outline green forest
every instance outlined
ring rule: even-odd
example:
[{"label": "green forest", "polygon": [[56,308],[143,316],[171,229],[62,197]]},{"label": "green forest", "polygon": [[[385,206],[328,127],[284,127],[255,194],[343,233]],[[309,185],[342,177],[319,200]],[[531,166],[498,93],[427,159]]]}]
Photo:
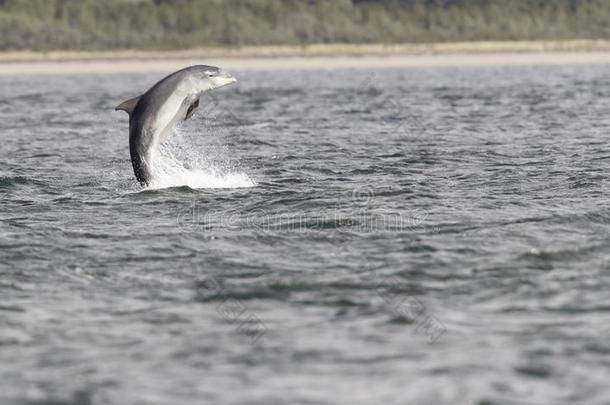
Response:
[{"label": "green forest", "polygon": [[50,50],[185,49],[210,46],[295,45],[326,43],[405,43],[508,40],[610,39],[610,0],[308,0],[31,0],[0,0],[0,50]]}]

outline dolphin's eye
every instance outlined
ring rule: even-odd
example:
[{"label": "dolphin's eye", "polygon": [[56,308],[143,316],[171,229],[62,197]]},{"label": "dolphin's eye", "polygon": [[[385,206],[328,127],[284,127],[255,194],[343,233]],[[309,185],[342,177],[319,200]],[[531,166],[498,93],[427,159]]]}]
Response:
[{"label": "dolphin's eye", "polygon": [[207,71],[204,73],[206,73],[208,77],[212,77],[216,76],[218,72],[216,71]]}]

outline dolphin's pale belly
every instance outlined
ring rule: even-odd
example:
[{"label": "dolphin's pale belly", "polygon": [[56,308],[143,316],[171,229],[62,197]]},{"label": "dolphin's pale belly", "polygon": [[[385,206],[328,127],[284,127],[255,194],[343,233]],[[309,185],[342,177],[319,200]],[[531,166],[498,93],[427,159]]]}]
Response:
[{"label": "dolphin's pale belly", "polygon": [[188,103],[186,103],[184,95],[180,94],[181,95],[173,95],[167,99],[167,101],[161,105],[161,107],[157,113],[151,127],[151,134],[153,138],[152,147],[156,148],[161,143],[170,135],[175,123],[184,117],[188,108]]}]

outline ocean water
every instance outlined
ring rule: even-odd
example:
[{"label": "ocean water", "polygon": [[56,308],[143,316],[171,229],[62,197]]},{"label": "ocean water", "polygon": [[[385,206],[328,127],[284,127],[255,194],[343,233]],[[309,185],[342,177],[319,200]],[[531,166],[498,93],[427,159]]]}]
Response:
[{"label": "ocean water", "polygon": [[115,105],[142,92],[163,76],[158,74],[0,76],[0,405],[210,404],[610,404],[610,208],[608,204],[610,103],[610,68],[599,66],[483,67],[369,70],[365,69],[276,72],[232,72],[240,82],[206,96],[194,117],[179,127],[159,151],[158,182],[145,190],[135,182],[129,158],[127,114],[113,111]]}]

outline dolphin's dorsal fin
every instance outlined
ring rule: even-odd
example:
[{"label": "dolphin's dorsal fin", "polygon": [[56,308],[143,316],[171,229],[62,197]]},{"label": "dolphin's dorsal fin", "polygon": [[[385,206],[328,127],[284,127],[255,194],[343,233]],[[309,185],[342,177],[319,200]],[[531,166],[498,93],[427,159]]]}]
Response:
[{"label": "dolphin's dorsal fin", "polygon": [[121,110],[125,111],[131,116],[137,104],[141,97],[142,96],[138,96],[131,99],[127,100],[120,104],[114,109],[117,110]]},{"label": "dolphin's dorsal fin", "polygon": [[184,119],[185,121],[190,118],[193,114],[195,110],[199,105],[199,99],[198,99],[190,105],[188,109]]}]

